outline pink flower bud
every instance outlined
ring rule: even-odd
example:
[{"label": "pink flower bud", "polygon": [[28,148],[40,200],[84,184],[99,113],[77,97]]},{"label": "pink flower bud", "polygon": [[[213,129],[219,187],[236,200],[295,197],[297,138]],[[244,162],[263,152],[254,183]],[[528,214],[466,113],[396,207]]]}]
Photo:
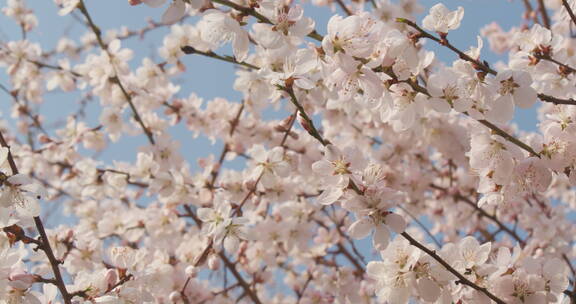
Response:
[{"label": "pink flower bud", "polygon": [[195,277],[198,272],[198,271],[197,267],[190,265],[185,270],[185,272],[186,276],[191,277]]},{"label": "pink flower bud", "polygon": [[31,287],[31,286],[35,281],[35,275],[26,273],[23,269],[13,269],[9,276],[9,285],[14,288],[17,289],[21,290],[25,290]]},{"label": "pink flower bud", "polygon": [[115,269],[108,269],[105,276],[105,281],[107,282],[107,286],[112,286],[115,284],[116,284],[118,277],[117,273]]},{"label": "pink flower bud", "polygon": [[142,3],[142,0],[128,0],[128,3],[133,6],[138,5]]}]

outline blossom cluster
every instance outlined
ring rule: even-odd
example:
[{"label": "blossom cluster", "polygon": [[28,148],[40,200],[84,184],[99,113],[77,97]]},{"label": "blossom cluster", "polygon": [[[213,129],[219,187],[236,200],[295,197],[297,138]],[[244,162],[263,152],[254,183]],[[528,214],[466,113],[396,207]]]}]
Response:
[{"label": "blossom cluster", "polygon": [[[426,9],[415,0],[328,1],[228,0],[128,0],[128,4],[159,8],[160,22],[150,22],[146,29],[102,29],[84,0],[53,0],[60,19],[81,19],[82,37],[61,37],[53,50],[27,37],[40,26],[30,0],[8,0],[1,11],[22,30],[17,39],[0,40],[0,65],[8,78],[0,86],[10,104],[11,118],[2,120],[0,132],[0,303],[499,303],[568,303],[576,301],[576,227],[573,222],[576,209],[576,43],[571,34],[576,22],[574,1],[538,1],[539,11],[527,0],[524,24],[506,31],[494,22],[481,29],[475,46],[464,48],[449,36],[465,20],[464,7],[450,8],[440,3]],[[184,93],[182,82],[194,68],[186,65],[187,55],[225,62],[236,67],[234,87],[243,100],[205,99],[195,93]],[[43,107],[57,107],[53,91],[82,96],[76,112],[51,125]],[[139,50],[126,47],[129,39],[165,28],[164,38],[157,41],[154,55],[135,62]],[[222,146],[222,150],[193,160],[183,148],[200,135]],[[133,148],[133,160],[102,160],[98,155],[120,145],[130,146],[132,136],[147,141]],[[534,132],[520,131],[513,123],[517,107],[539,111]],[[329,7],[337,11],[323,28],[304,11],[311,5]],[[507,54],[507,61],[492,65],[482,58],[486,41],[492,51]],[[428,45],[434,44],[455,54],[453,62],[441,62]],[[269,119],[270,106],[280,110],[281,119]],[[61,218],[51,223],[51,213]]]}]

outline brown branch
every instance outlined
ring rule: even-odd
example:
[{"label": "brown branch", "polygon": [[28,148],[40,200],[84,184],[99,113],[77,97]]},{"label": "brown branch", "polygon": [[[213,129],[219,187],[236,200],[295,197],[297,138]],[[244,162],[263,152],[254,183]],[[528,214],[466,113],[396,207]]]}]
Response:
[{"label": "brown branch", "polygon": [[[486,120],[476,120],[485,126],[491,129],[493,133],[498,135],[521,148],[526,151],[530,153],[530,155],[540,158],[540,153],[537,152],[532,148],[528,145],[511,135],[506,132],[495,125]],[[463,113],[467,115],[469,114],[467,113]]]},{"label": "brown branch", "polygon": [[249,284],[245,281],[241,274],[240,274],[236,268],[234,263],[233,263],[229,260],[228,259],[224,253],[220,252],[219,255],[222,260],[227,268],[231,271],[233,275],[253,302],[257,304],[261,304],[262,303],[258,297],[256,293],[256,292],[251,289]]},{"label": "brown branch", "polygon": [[[449,43],[446,38],[438,38],[430,34],[421,28],[415,23],[409,20],[402,18],[398,18],[396,21],[407,24],[417,30],[420,36],[426,38],[430,39],[448,48],[460,56],[460,58],[471,63],[474,68],[493,75],[497,75],[497,72],[489,67],[485,62],[483,63],[476,59],[474,59]],[[576,104],[576,101],[572,99],[560,99],[539,93],[538,96],[542,101],[551,102],[557,105],[560,104],[568,104],[572,105]],[[544,59],[556,63],[565,69],[572,73],[576,72],[576,69],[555,60],[547,56],[540,56],[539,59]],[[482,124],[486,125],[484,122],[480,121]],[[537,155],[537,154],[531,152],[532,154]],[[526,150],[525,147],[521,147]]]},{"label": "brown branch", "polygon": [[554,59],[548,54],[542,54],[537,52],[533,52],[532,55],[536,58],[542,60],[548,61],[556,64],[560,66],[560,68],[561,72],[574,73],[576,73],[576,69],[568,65],[558,61]]},{"label": "brown branch", "polygon": [[284,91],[290,95],[290,99],[293,104],[299,111],[299,115],[303,118],[304,122],[303,122],[302,126],[309,134],[315,138],[324,146],[328,145],[329,141],[325,140],[320,134],[314,125],[312,120],[306,113],[303,107],[298,101],[295,95],[292,87],[286,86],[277,85],[278,88]]},{"label": "brown branch", "polygon": [[260,69],[260,68],[256,66],[249,63],[237,61],[234,57],[226,55],[219,55],[212,51],[203,52],[203,51],[198,50],[191,46],[182,46],[181,48],[182,52],[183,52],[188,55],[195,54],[196,54],[231,63],[245,67],[249,69]]},{"label": "brown branch", "polygon": [[550,29],[550,19],[545,5],[544,0],[538,0],[538,9],[542,18],[543,24],[547,29]]},{"label": "brown branch", "polygon": [[[151,31],[159,28],[171,26],[171,24],[168,24],[156,22],[152,19],[150,17],[147,21],[148,24],[140,29],[123,31],[116,36],[115,35],[115,39],[124,40],[137,36],[142,39],[147,33]],[[80,46],[76,47],[71,50],[71,53],[78,54],[83,51],[88,49],[91,47],[96,46],[100,43],[97,41],[90,41]],[[55,55],[58,53],[57,50],[52,50],[42,54],[42,58],[47,58]],[[190,16],[184,16],[182,20],[184,20]]]},{"label": "brown branch", "polygon": [[[211,173],[211,180],[209,185],[210,189],[214,187],[216,180],[221,170],[220,170],[224,161],[226,155],[229,151],[230,147],[228,142],[226,142],[220,155],[218,162],[216,166]],[[245,102],[246,101],[242,100],[241,105],[234,118],[230,123],[230,130],[228,133],[228,137],[232,137],[239,123],[242,114],[245,107]]]},{"label": "brown branch", "polygon": [[566,99],[562,99],[547,95],[543,94],[538,94],[538,97],[543,101],[552,103],[556,105],[576,105],[576,100],[572,98]]},{"label": "brown branch", "polygon": [[500,299],[490,292],[487,288],[479,286],[473,282],[469,280],[463,275],[456,270],[439,256],[434,251],[429,249],[425,246],[420,243],[411,236],[406,232],[400,234],[411,243],[410,244],[418,248],[423,251],[443,266],[447,270],[454,275],[459,279],[457,282],[468,286],[484,294],[494,301],[499,304],[505,304],[507,303]]},{"label": "brown branch", "polygon": [[303,287],[299,290],[295,290],[295,292],[297,295],[298,296],[296,304],[299,304],[306,290],[310,283],[313,279],[314,278],[312,274],[310,273],[308,273],[308,277]]}]

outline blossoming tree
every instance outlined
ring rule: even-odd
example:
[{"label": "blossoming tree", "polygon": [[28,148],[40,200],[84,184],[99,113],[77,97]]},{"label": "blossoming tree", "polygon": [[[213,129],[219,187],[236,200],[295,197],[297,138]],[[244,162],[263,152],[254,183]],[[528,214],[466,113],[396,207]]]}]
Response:
[{"label": "blossoming tree", "polygon": [[[129,4],[162,8],[162,20],[139,30],[103,31],[83,0],[55,0],[61,18],[78,18],[86,34],[82,37],[64,37],[50,50],[26,37],[39,26],[31,1],[8,0],[1,11],[21,28],[21,39],[0,42],[0,63],[9,79],[0,86],[18,124],[0,127],[0,303],[576,303],[576,190],[576,53],[574,0],[524,0],[524,23],[506,32],[494,23],[483,28],[475,46],[460,46],[449,38],[465,16],[464,9],[435,4],[422,18],[414,17],[424,9],[414,0],[312,1],[337,11],[321,29],[297,1],[255,0],[129,0]],[[178,77],[186,77],[185,56],[204,56],[207,60],[224,61],[237,68],[234,89],[242,93],[242,100],[203,100],[200,96],[179,94]],[[47,126],[40,104],[56,107],[49,91],[80,92],[99,106],[96,125],[82,114],[87,100],[80,102],[78,114],[63,118],[65,126]],[[170,135],[176,126],[224,143],[221,153],[198,160],[201,170],[194,170],[179,144],[191,139]],[[134,51],[123,46],[126,39],[165,27],[170,31],[156,46],[160,59],[146,58],[140,63],[131,62]],[[147,140],[132,161],[100,161],[92,155],[135,135]],[[516,108],[538,108],[537,132],[522,132],[511,124]],[[508,62],[492,65],[482,57],[485,40],[493,51],[508,54]],[[458,55],[454,62],[440,62],[429,47],[433,43]],[[290,111],[283,120],[271,120],[262,112],[270,103]],[[47,227],[46,214],[55,209],[71,214],[73,221],[54,221]],[[235,169],[226,166],[231,160],[245,165]]]}]

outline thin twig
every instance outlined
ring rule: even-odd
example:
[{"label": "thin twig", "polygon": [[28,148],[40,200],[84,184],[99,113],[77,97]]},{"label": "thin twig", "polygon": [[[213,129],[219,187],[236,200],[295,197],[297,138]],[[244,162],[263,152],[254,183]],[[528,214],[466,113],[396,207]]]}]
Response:
[{"label": "thin twig", "polygon": [[[532,148],[528,145],[511,135],[506,132],[490,122],[486,120],[476,120],[485,126],[489,128],[496,134],[504,138],[510,142],[518,146],[526,151],[530,153],[530,155],[540,158],[540,153],[537,152]],[[467,113],[463,113],[467,115],[469,114]]]},{"label": "thin twig", "polygon": [[256,66],[249,63],[237,61],[234,57],[230,56],[226,56],[220,55],[217,54],[212,51],[205,52],[198,50],[191,46],[184,46],[180,49],[186,54],[196,54],[228,62],[245,67],[251,69],[258,69],[260,68]]},{"label": "thin twig", "polygon": [[251,289],[249,284],[245,281],[241,274],[238,271],[233,263],[226,257],[224,253],[219,253],[219,254],[226,267],[231,271],[233,275],[253,302],[257,304],[261,304],[262,303],[255,292]]},{"label": "thin twig", "polygon": [[302,105],[298,101],[292,88],[279,85],[278,84],[278,88],[284,91],[289,94],[291,101],[295,107],[299,110],[299,114],[303,119],[304,121],[302,125],[305,130],[312,136],[318,140],[324,147],[330,143],[323,138],[315,127],[312,120],[306,113]]},{"label": "thin twig", "polygon": [[543,24],[547,29],[550,29],[550,19],[545,5],[544,0],[538,0],[538,7],[540,14],[542,18]]},{"label": "thin twig", "polygon": [[531,54],[536,58],[542,60],[548,61],[556,64],[561,67],[561,72],[562,70],[565,72],[572,73],[576,73],[576,69],[568,65],[558,61],[554,59],[549,55],[548,54],[546,55],[535,53]]}]

